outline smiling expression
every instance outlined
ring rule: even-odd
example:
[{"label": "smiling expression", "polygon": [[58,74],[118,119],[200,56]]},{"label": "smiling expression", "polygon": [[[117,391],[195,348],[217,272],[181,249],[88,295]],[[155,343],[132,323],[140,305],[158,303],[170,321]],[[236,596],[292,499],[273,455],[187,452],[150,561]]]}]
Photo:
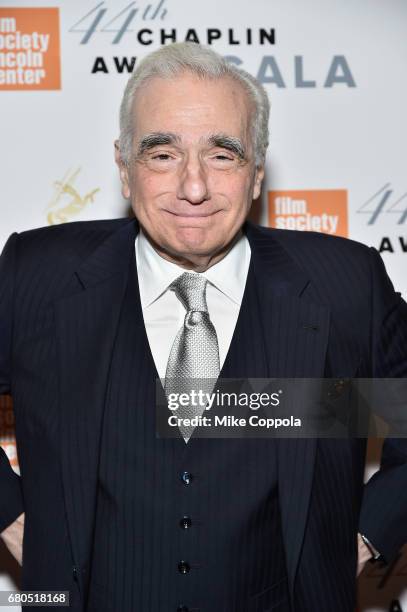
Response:
[{"label": "smiling expression", "polygon": [[231,78],[202,79],[188,72],[172,79],[152,78],[137,94],[137,100],[133,107],[133,139],[131,160],[128,165],[123,164],[117,149],[116,156],[119,166],[124,198],[130,198],[134,212],[143,230],[161,255],[186,267],[206,268],[222,258],[237,235],[247,216],[253,199],[259,197],[263,170],[255,167],[251,119],[253,108],[243,87]]}]

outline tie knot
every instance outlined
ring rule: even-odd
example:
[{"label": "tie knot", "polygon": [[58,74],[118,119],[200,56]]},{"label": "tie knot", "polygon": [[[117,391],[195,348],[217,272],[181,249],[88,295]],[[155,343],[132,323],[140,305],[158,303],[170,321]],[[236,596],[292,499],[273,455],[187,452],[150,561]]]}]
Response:
[{"label": "tie knot", "polygon": [[170,285],[183,305],[188,312],[193,311],[208,312],[206,300],[206,291],[207,279],[199,273],[191,273],[185,272]]}]

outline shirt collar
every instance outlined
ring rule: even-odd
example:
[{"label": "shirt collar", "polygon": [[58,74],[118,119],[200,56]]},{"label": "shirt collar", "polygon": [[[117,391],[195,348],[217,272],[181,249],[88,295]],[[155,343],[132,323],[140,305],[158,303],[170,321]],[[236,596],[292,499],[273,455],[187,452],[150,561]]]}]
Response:
[{"label": "shirt collar", "polygon": [[[173,281],[187,270],[165,259],[157,253],[141,229],[135,239],[135,248],[141,305],[143,309],[149,306],[159,298],[168,288]],[[250,246],[246,237],[243,233],[226,256],[202,274],[219,290],[235,303],[241,305],[251,256]]]}]

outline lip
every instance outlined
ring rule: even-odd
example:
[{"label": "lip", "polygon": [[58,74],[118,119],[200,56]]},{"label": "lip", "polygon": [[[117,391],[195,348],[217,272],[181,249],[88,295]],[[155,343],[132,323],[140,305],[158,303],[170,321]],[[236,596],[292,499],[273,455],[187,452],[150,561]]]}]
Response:
[{"label": "lip", "polygon": [[180,213],[164,209],[164,213],[165,212],[174,216],[182,218],[192,219],[207,218],[215,215],[219,212],[221,212],[220,210],[212,211],[214,212],[200,213]]}]

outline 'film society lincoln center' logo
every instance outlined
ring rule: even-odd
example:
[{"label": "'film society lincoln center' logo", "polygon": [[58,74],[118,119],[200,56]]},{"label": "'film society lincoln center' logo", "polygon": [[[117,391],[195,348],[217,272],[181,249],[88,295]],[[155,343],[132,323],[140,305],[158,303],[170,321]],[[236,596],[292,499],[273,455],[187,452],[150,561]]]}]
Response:
[{"label": "'film society lincoln center' logo", "polygon": [[347,200],[347,190],[292,190],[290,191],[268,191],[268,205],[269,225],[279,229],[302,230],[319,232],[347,237],[348,233]]},{"label": "'film society lincoln center' logo", "polygon": [[56,90],[61,88],[60,67],[59,8],[0,8],[0,90]]}]

